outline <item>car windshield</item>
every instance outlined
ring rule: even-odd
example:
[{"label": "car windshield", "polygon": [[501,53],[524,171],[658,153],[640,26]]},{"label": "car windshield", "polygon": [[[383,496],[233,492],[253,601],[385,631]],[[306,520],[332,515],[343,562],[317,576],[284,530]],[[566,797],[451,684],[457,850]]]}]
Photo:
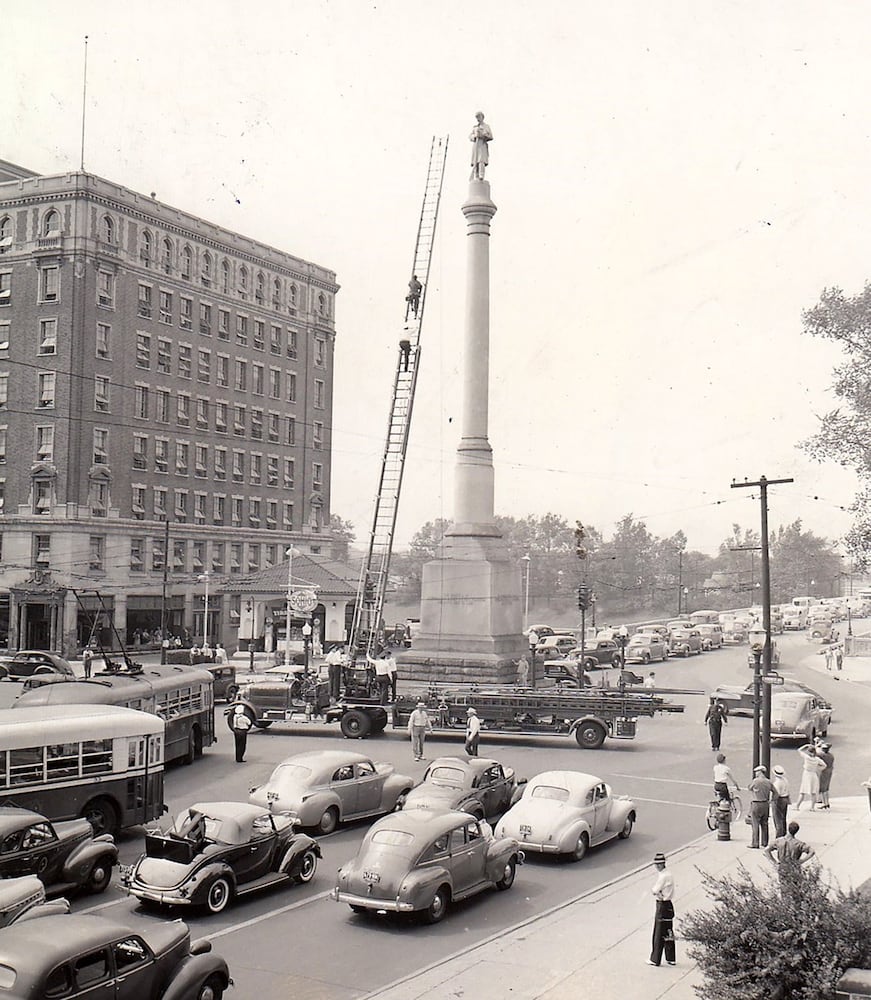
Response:
[{"label": "car windshield", "polygon": [[629,643],[630,646],[647,645],[651,642],[651,638],[648,634],[643,636],[636,636],[631,639]]},{"label": "car windshield", "polygon": [[279,765],[273,773],[272,777],[277,780],[289,783],[303,783],[310,777],[312,773],[311,769],[302,765],[293,763]]},{"label": "car windshield", "polygon": [[538,785],[533,788],[530,798],[537,798],[548,799],[558,801],[567,801],[569,797],[569,790],[565,788],[551,785]]},{"label": "car windshield", "polygon": [[390,829],[382,829],[375,832],[371,839],[371,843],[383,846],[395,847],[400,846],[405,847],[411,845],[414,841],[413,835],[408,832]]},{"label": "car windshield", "polygon": [[429,774],[427,780],[433,783],[438,784],[460,787],[463,785],[465,776],[464,771],[456,767],[438,766],[432,769]]}]

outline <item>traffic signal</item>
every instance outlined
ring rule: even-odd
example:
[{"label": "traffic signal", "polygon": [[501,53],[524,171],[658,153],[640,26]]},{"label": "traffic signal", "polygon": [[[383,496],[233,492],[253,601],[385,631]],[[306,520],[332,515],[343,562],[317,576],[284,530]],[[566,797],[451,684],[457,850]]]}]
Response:
[{"label": "traffic signal", "polygon": [[575,550],[578,558],[584,560],[587,556],[587,549],[582,543],[586,536],[584,528],[580,521],[576,521],[576,528],[574,529],[575,543]]},{"label": "traffic signal", "polygon": [[588,610],[595,599],[591,587],[583,584],[578,586],[578,608],[582,610]]}]

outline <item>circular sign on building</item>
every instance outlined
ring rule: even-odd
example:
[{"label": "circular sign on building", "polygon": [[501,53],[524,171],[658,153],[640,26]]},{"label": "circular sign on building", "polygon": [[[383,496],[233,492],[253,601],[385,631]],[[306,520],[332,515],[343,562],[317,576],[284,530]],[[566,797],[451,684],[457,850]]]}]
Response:
[{"label": "circular sign on building", "polygon": [[290,607],[296,612],[300,614],[306,614],[314,610],[318,603],[315,591],[306,589],[307,590],[298,590],[291,592],[289,600]]}]

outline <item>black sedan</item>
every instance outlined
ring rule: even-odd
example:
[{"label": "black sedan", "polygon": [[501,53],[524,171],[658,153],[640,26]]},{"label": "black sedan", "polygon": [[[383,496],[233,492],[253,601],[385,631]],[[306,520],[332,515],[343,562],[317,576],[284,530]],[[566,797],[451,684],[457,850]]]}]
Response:
[{"label": "black sedan", "polygon": [[117,863],[118,851],[111,834],[95,836],[91,823],[85,818],[52,824],[40,814],[21,808],[0,806],[0,879],[35,874],[42,881],[49,895],[62,895],[81,890],[98,894],[109,886],[113,867]]},{"label": "black sedan", "polygon": [[408,793],[403,805],[406,810],[421,808],[444,811],[464,811],[479,819],[502,814],[519,798],[526,779],[518,780],[513,769],[504,767],[496,760],[486,758],[449,756],[435,759],[428,767],[421,782]]},{"label": "black sedan", "polygon": [[61,656],[51,652],[35,650],[20,650],[4,660],[3,665],[5,677],[12,681],[26,681],[39,678],[75,680],[75,673],[69,662]]},{"label": "black sedan", "polygon": [[150,832],[146,834],[146,851],[132,868],[122,870],[123,879],[131,894],[145,905],[182,906],[201,906],[213,913],[220,913],[234,897],[281,883],[307,883],[314,877],[321,851],[316,841],[307,835],[295,832],[296,818],[284,813],[273,813],[259,806],[232,802],[196,804],[181,814],[169,832]]},{"label": "black sedan", "polygon": [[137,930],[95,914],[50,915],[4,928],[0,939],[0,984],[4,1000],[32,1000],[36,998],[121,997],[142,1000],[161,1000],[165,997],[182,997],[200,1000],[220,1000],[231,982],[226,962],[211,950],[210,942],[202,940],[191,943],[189,930],[182,921],[160,922]]}]

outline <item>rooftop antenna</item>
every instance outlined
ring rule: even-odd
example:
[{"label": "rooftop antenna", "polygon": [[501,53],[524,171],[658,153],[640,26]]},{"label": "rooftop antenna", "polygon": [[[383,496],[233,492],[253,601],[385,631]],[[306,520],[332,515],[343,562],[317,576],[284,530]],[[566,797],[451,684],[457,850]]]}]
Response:
[{"label": "rooftop antenna", "polygon": [[83,80],[82,115],[81,116],[82,120],[81,135],[81,148],[80,169],[84,172],[85,138],[86,114],[87,73],[88,36],[84,36],[84,57]]}]

